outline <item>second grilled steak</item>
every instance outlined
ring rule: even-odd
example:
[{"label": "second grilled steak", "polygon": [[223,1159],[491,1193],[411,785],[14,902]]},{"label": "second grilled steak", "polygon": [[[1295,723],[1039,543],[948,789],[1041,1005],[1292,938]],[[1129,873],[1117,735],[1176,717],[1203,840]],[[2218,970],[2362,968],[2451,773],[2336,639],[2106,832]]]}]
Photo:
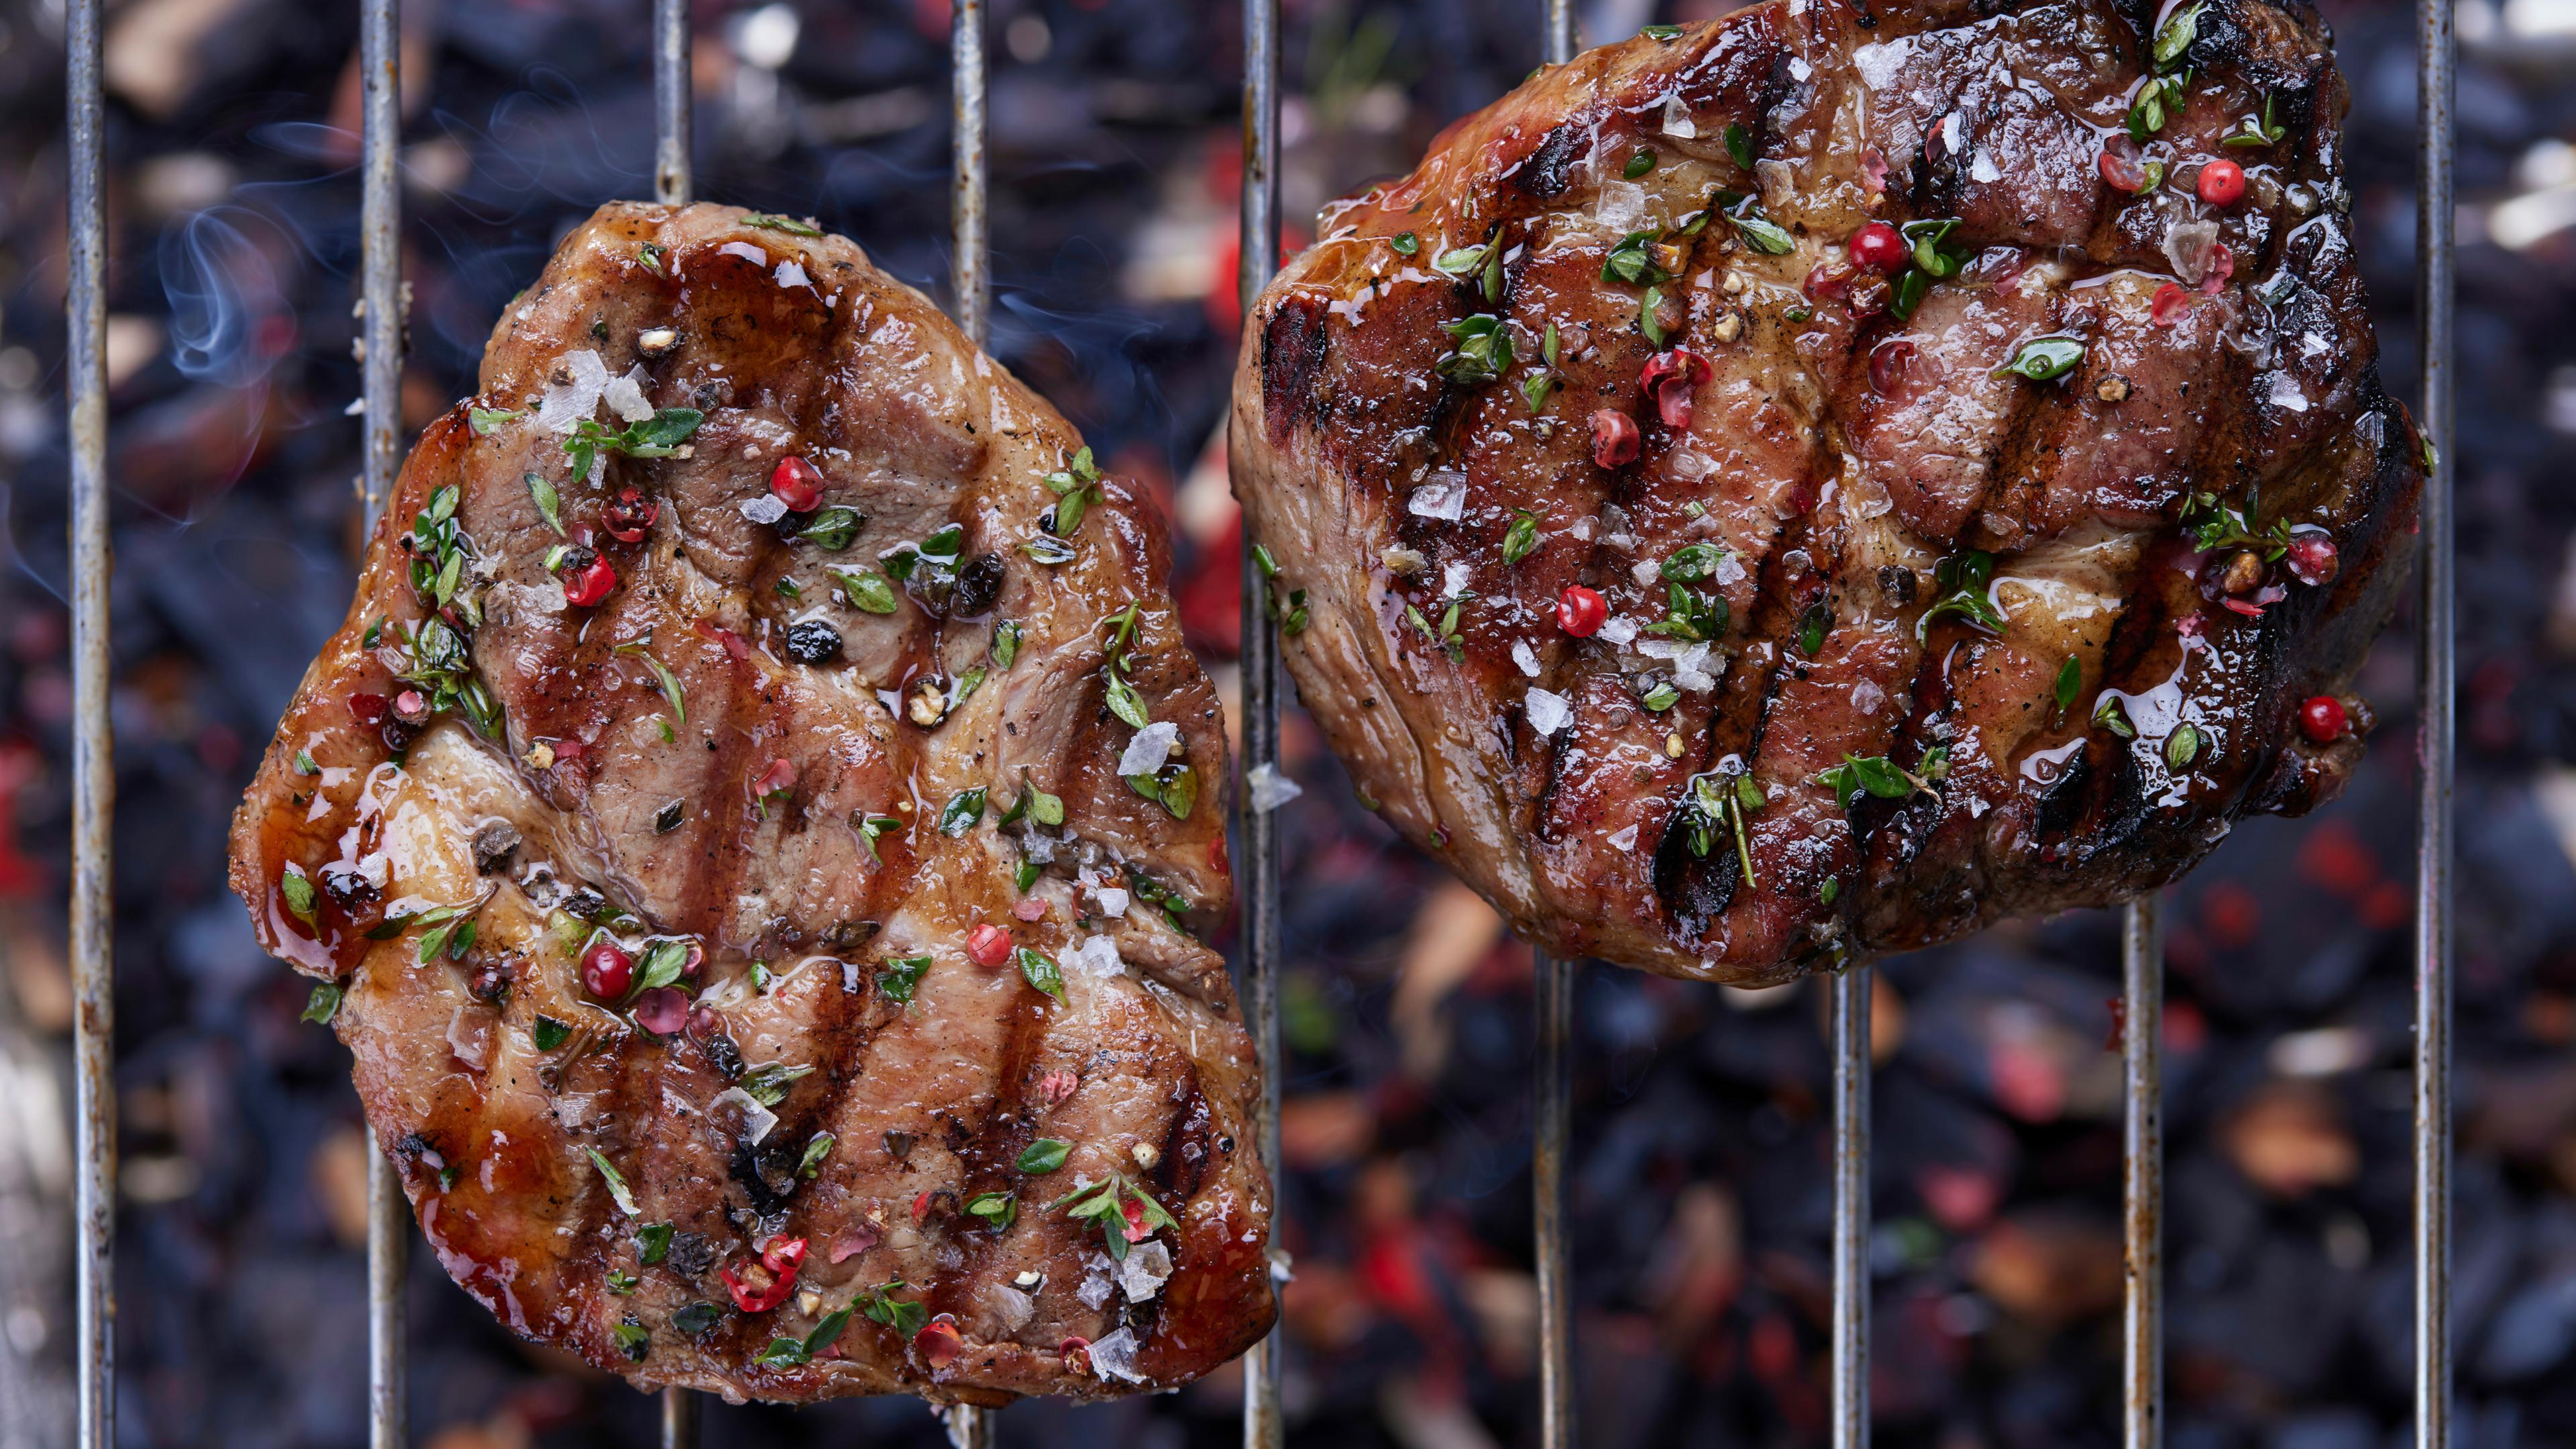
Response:
[{"label": "second grilled steak", "polygon": [[2249,812],[2298,813],[2335,794],[2360,754],[2369,714],[2341,689],[2402,579],[2423,465],[2419,438],[2380,386],[2346,215],[2338,125],[2346,97],[2312,10],[2219,0],[2152,14],[2099,0],[2014,7],[1771,0],[1711,25],[1655,31],[1548,69],[1444,135],[1416,172],[1338,204],[1257,306],[1238,371],[1232,443],[1235,485],[1305,624],[1283,646],[1303,697],[1366,793],[1415,843],[1447,860],[1536,941],[1671,974],[1748,983],[1953,937],[2001,916],[2121,900],[2175,877]]}]

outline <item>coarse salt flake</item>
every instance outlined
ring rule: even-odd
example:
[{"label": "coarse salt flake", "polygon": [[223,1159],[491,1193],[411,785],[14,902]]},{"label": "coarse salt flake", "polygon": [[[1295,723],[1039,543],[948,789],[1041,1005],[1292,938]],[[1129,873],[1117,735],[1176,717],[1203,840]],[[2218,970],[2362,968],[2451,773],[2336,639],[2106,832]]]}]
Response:
[{"label": "coarse salt flake", "polygon": [[1467,495],[1467,478],[1462,472],[1434,472],[1410,494],[1407,507],[1411,515],[1445,521],[1457,521],[1462,517]]},{"label": "coarse salt flake", "polygon": [[742,516],[753,523],[761,525],[773,524],[790,511],[785,502],[774,494],[764,493],[741,501],[739,508]]},{"label": "coarse salt flake", "polygon": [[1542,736],[1551,736],[1571,723],[1574,715],[1570,704],[1564,697],[1544,689],[1533,687],[1526,692],[1524,700],[1525,712],[1532,729]]},{"label": "coarse salt flake", "polygon": [[1065,956],[1063,964],[1091,977],[1104,979],[1121,976],[1125,973],[1125,964],[1114,942],[1106,935],[1095,935],[1087,938]]},{"label": "coarse salt flake", "polygon": [[557,433],[570,434],[580,422],[591,420],[610,381],[610,376],[596,350],[582,349],[566,354],[561,361],[568,380],[549,385],[541,401],[538,420],[545,428]]},{"label": "coarse salt flake", "polygon": [[1271,763],[1265,762],[1248,773],[1246,783],[1250,802],[1255,810],[1266,813],[1302,795],[1303,787],[1284,775]]},{"label": "coarse salt flake", "polygon": [[1134,1368],[1139,1346],[1130,1328],[1123,1326],[1114,1332],[1092,1343],[1088,1350],[1089,1359],[1097,1376],[1105,1381],[1114,1377],[1141,1384],[1145,1377]]},{"label": "coarse salt flake", "polygon": [[1527,678],[1536,678],[1540,673],[1539,662],[1526,640],[1515,640],[1511,649],[1511,656],[1515,664]]},{"label": "coarse salt flake", "polygon": [[650,381],[641,364],[637,364],[626,374],[609,381],[601,396],[613,413],[628,423],[642,421],[653,416],[654,410],[642,388]]},{"label": "coarse salt flake", "polygon": [[1132,1247],[1119,1268],[1120,1285],[1131,1302],[1143,1302],[1153,1297],[1172,1272],[1172,1263],[1168,1248],[1160,1240],[1150,1240]]},{"label": "coarse salt flake", "polygon": [[1171,756],[1178,742],[1179,726],[1167,720],[1148,724],[1131,738],[1119,761],[1118,774],[1123,777],[1152,775],[1160,771]]}]

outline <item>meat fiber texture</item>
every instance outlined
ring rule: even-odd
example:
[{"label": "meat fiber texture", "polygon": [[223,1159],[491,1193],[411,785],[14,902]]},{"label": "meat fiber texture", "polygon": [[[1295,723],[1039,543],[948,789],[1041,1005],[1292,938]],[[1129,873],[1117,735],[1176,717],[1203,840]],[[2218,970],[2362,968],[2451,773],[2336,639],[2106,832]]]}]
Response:
[{"label": "meat fiber texture", "polygon": [[[2334,795],[2360,756],[2368,712],[2320,744],[2293,724],[2304,700],[2342,688],[2404,577],[2425,463],[2418,434],[2379,385],[2339,168],[2345,93],[2313,11],[2220,0],[2154,15],[2093,0],[2009,7],[1770,0],[1713,23],[1645,34],[1549,68],[1443,134],[1417,171],[1339,202],[1261,298],[1245,336],[1231,428],[1234,487],[1280,568],[1285,658],[1308,708],[1383,817],[1474,884],[1533,942],[1677,976],[1755,984],[1956,937],[2002,916],[2116,902],[2174,879],[2249,812],[2299,813]],[[1847,242],[1869,222],[1915,225],[1894,273],[1856,263]],[[1554,614],[1570,584],[1602,594],[1607,622],[1578,638]],[[2046,381],[2003,369],[2045,338],[2081,357]],[[2242,165],[2243,198],[2215,206],[2194,194],[2205,162]]]},{"label": "meat fiber texture", "polygon": [[[635,1381],[782,1401],[893,1391],[988,1405],[1033,1392],[1091,1398],[1178,1386],[1237,1354],[1270,1326],[1269,1186],[1247,1125],[1259,1078],[1222,959],[1195,937],[1227,910],[1226,743],[1216,696],[1179,640],[1164,527],[1146,500],[1092,468],[1071,426],[845,238],[727,207],[610,204],[574,233],[494,329],[476,396],[427,428],[372,539],[355,603],[298,690],[234,825],[232,880],[268,950],[343,991],[335,1015],[366,1111],[443,1266],[512,1329]],[[634,959],[622,991],[586,989],[582,958],[604,940]],[[788,456],[808,460],[820,497],[777,498],[770,474]],[[579,606],[588,557],[615,572],[604,601]],[[977,927],[1011,933],[998,964],[968,954]]]}]

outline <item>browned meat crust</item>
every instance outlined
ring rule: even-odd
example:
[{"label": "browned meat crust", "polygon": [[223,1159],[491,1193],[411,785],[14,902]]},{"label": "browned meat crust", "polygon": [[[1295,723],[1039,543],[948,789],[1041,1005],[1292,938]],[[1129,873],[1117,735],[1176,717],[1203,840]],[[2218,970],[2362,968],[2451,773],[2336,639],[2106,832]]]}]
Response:
[{"label": "browned meat crust", "polygon": [[[2379,384],[2339,177],[2343,88],[2315,13],[2248,0],[2207,0],[2182,24],[2104,0],[2003,6],[1771,0],[1710,24],[1595,49],[1451,127],[1416,171],[1328,208],[1319,236],[1265,291],[1243,345],[1231,439],[1236,490],[1312,621],[1283,648],[1308,708],[1387,819],[1460,872],[1536,941],[1669,974],[1748,983],[1958,936],[1996,918],[2133,897],[2186,870],[2246,812],[2300,813],[2339,790],[2369,723],[2319,745],[2295,728],[2296,710],[2347,679],[2403,579],[2422,473],[2419,438]],[[1889,274],[1858,268],[1846,245],[1866,224],[1949,221]],[[2335,544],[2340,572],[2309,584],[2280,556],[2284,530]],[[2082,346],[2071,371],[2043,381],[1998,370],[2047,337]],[[1554,618],[1561,591],[1579,583],[1604,596],[1607,627],[1577,639]],[[2218,205],[2194,195],[2205,162],[2241,164],[2244,198]],[[2111,156],[2162,183],[2130,192],[2105,183]],[[1853,772],[1891,792],[1836,798]]]},{"label": "browned meat crust", "polygon": [[[1117,479],[1084,480],[1071,427],[845,239],[730,208],[609,205],[572,236],[494,330],[479,395],[427,429],[370,548],[356,602],[300,688],[234,825],[232,880],[268,950],[347,991],[336,1016],[371,1126],[393,1150],[424,1231],[451,1275],[513,1328],[636,1381],[787,1401],[890,1391],[989,1404],[1023,1392],[1099,1396],[1179,1385],[1240,1352],[1271,1323],[1267,1182],[1245,1124],[1258,1077],[1222,960],[1192,936],[1226,911],[1225,738],[1214,693],[1179,641],[1162,522]],[[598,939],[690,969],[670,989],[586,990],[581,956]],[[1113,1265],[1107,1229],[1061,1202],[1113,1173],[1140,1240]],[[794,454],[820,473],[813,507],[769,521],[772,465]],[[1139,708],[1179,740],[1160,772],[1122,779]],[[595,608],[567,602],[582,561],[554,551],[587,541],[618,579]],[[590,421],[626,442],[585,482],[564,446]],[[975,928],[1006,929],[1028,954],[980,965],[967,945]],[[1022,1155],[1049,1139],[1068,1148],[1053,1171]],[[501,735],[476,730],[485,690]]]}]

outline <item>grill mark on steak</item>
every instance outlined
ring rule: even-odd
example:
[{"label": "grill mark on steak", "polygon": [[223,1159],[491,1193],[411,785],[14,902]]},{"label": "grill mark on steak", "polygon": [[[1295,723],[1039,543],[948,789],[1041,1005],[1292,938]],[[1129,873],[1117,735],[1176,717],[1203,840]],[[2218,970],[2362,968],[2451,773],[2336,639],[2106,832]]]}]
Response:
[{"label": "grill mark on steak", "polygon": [[[2005,6],[1935,3],[1879,11],[1813,0],[1756,5],[1663,43],[1640,38],[1550,68],[1442,136],[1416,172],[1327,209],[1315,248],[1290,262],[1256,311],[1332,312],[1333,426],[1256,426],[1277,349],[1246,342],[1232,465],[1252,535],[1272,544],[1318,622],[1282,649],[1327,737],[1399,830],[1452,864],[1537,940],[1679,975],[1771,980],[1821,953],[1865,954],[1938,940],[2004,914],[2115,900],[2170,879],[2248,809],[2307,809],[2340,785],[2360,740],[2310,747],[2286,723],[2303,695],[2337,689],[2390,601],[2386,520],[2410,517],[2419,477],[2337,443],[2380,417],[2370,342],[2335,179],[2342,94],[2313,16],[2240,0],[2186,59],[2194,78],[2152,145],[2172,180],[2153,194],[2110,192],[2093,163],[2122,123],[2154,15],[2108,0]],[[1628,682],[1650,662],[1606,639],[1568,640],[1547,618],[1567,582],[1589,583],[1631,624],[1661,615],[1651,565],[1689,536],[1723,541],[1743,565],[1717,698],[1686,697],[1648,729]],[[2345,551],[2344,609],[2296,598],[2244,622],[2175,577],[2169,548],[2195,492],[2241,508],[2259,487],[2258,522],[2323,526]],[[1631,286],[1593,278],[1622,233],[1668,234],[1709,186],[1749,195],[1790,242],[1776,257],[1722,223],[1695,235],[1664,286],[1680,344],[1711,359],[1684,454],[1633,381],[1646,354]],[[1516,364],[1481,387],[1419,383],[1446,346],[1434,324],[1487,308],[1469,280],[1420,275],[1388,260],[1399,230],[1434,250],[1504,233],[1530,244],[1512,266]],[[1674,844],[1688,776],[1724,756],[1728,737],[1751,737],[1755,775],[1773,794],[1752,822],[1755,889],[1695,883],[1718,865]],[[1971,260],[1897,321],[1840,245],[1862,224],[1947,214]],[[1953,617],[1914,643],[1939,560],[1992,551],[2003,637]],[[1840,811],[1813,776],[1853,753],[1921,771],[1936,745],[1952,763],[1929,791]],[[1797,614],[1769,597],[1794,539],[1811,555],[1835,612],[1815,659],[1789,655]],[[1639,424],[1642,459],[1606,477],[1569,445],[1605,405]],[[2082,343],[2079,366],[2051,383],[1995,375],[2021,344],[2051,334]],[[1455,663],[1401,622],[1403,606],[1453,597],[1470,589]],[[2190,197],[2191,166],[2225,154],[2257,174],[2242,205],[2212,210]],[[1413,482],[1452,466],[1466,474],[1466,504],[1454,523],[1403,511]],[[2273,89],[2291,131],[2251,160],[2218,144]],[[2090,723],[2101,690],[2136,695],[2152,735],[2115,748]],[[1531,409],[1517,395],[1549,321],[1570,340],[1553,396]],[[1574,724],[1543,743],[1523,736],[1530,687],[1571,700]],[[1496,557],[1517,508],[1544,515],[1539,548],[1514,568]],[[2195,719],[2208,743],[2187,768],[2163,763],[2164,730]],[[1429,563],[1409,578],[1337,562],[1372,558],[1393,539]],[[1872,378],[1873,348],[1909,343],[1920,367]],[[1744,125],[1760,163],[1750,174],[1727,154],[1726,126]],[[2229,251],[2201,248],[2176,227],[2207,218]],[[2080,693],[2061,715],[2053,682],[2072,658]],[[1680,531],[1685,502],[1719,522],[1713,536]],[[2217,642],[2186,656],[2174,642],[2186,620]],[[1637,147],[1658,153],[1642,183],[1620,176]],[[2157,321],[2152,298],[2167,280],[2181,296]],[[1390,422],[1429,414],[1439,427],[1410,435]],[[1686,761],[1657,747],[1680,724]]]},{"label": "grill mark on steak", "polygon": [[1300,414],[1315,414],[1323,400],[1316,394],[1329,344],[1327,312],[1320,301],[1305,298],[1281,306],[1269,318],[1263,330],[1263,373],[1268,432],[1274,441],[1284,438]]}]

